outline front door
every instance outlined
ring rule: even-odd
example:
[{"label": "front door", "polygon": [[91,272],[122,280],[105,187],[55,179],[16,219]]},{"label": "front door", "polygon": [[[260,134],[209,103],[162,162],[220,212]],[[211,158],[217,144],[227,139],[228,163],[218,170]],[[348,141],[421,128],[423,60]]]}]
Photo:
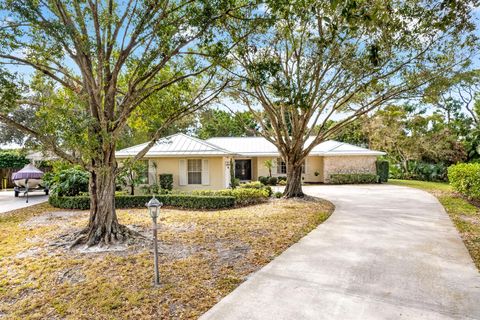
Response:
[{"label": "front door", "polygon": [[236,178],[242,181],[249,180],[251,180],[252,175],[251,168],[251,159],[247,159],[243,160],[235,160],[235,178]]}]

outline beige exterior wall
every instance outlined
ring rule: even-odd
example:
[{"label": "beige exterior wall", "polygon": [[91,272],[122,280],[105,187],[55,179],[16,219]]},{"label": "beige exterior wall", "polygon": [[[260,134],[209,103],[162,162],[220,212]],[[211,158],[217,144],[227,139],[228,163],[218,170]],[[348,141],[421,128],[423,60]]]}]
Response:
[{"label": "beige exterior wall", "polygon": [[[218,157],[170,157],[165,157],[161,158],[151,158],[149,171],[150,175],[149,179],[150,183],[154,182],[152,174],[155,174],[158,183],[158,175],[164,173],[173,174],[173,188],[179,190],[217,189],[224,189],[226,180],[225,171],[226,171],[225,162],[230,160],[228,158]],[[197,184],[193,185],[179,185],[180,171],[180,159],[188,160],[186,159],[207,159],[209,164],[209,181],[208,185]],[[152,164],[152,162],[156,162],[156,171]]]},{"label": "beige exterior wall", "polygon": [[[306,168],[305,173],[303,176],[303,182],[318,183],[323,182],[323,166],[324,164],[323,157],[317,156],[309,156],[306,160]],[[316,177],[315,172],[319,173]]]},{"label": "beige exterior wall", "polygon": [[[315,156],[307,157],[306,164],[306,172],[303,176],[304,178],[304,182],[323,182],[323,157]],[[268,169],[264,166],[264,162],[271,159],[276,162],[277,157],[259,157],[257,158],[252,158],[252,163],[256,163],[252,166],[255,170],[255,166],[257,169],[255,174],[254,170],[253,179],[256,180],[260,176],[268,176],[269,174]],[[284,176],[287,174],[278,174],[276,166],[272,170],[272,176]],[[315,172],[319,172],[319,176],[315,176]]]},{"label": "beige exterior wall", "polygon": [[351,156],[344,156],[324,157],[324,169],[323,173],[324,177],[324,183],[329,183],[329,174],[340,173],[376,173],[376,164],[377,156]]},{"label": "beige exterior wall", "polygon": [[[230,175],[229,169],[225,166],[229,162],[229,158],[223,157],[192,157],[188,158],[178,157],[149,158],[149,180],[151,184],[156,180],[158,183],[158,175],[162,173],[168,173],[173,175],[173,188],[179,190],[218,189],[223,189],[228,187]],[[332,157],[314,156],[309,156],[307,160],[306,172],[303,176],[303,181],[309,183],[328,183],[329,174],[340,173],[358,172],[367,173],[376,173],[376,168],[375,163],[378,157],[374,156],[336,156]],[[209,185],[179,185],[179,178],[180,166],[179,161],[182,159],[208,159],[209,165]],[[258,176],[268,176],[268,170],[264,165],[265,160],[273,159],[275,163],[277,157],[252,157],[252,180],[258,180]],[[285,176],[285,174],[277,174],[277,169],[275,166],[272,170],[272,176]],[[156,163],[156,168],[152,165],[152,161]],[[314,173],[319,172],[318,177]]]}]

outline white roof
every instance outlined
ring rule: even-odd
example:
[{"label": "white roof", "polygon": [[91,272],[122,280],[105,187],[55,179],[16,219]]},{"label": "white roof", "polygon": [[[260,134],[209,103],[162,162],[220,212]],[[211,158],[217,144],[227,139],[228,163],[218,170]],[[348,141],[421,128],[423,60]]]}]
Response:
[{"label": "white roof", "polygon": [[[189,136],[182,133],[178,133],[158,140],[154,146],[149,150],[145,156],[145,158],[162,156],[166,157],[171,156],[188,155],[215,156],[232,155],[234,153],[212,144],[206,141]],[[116,152],[116,157],[121,158],[126,158],[134,156],[144,148],[148,143],[142,144],[123,149]]]},{"label": "white roof", "polygon": [[[156,157],[181,156],[214,156],[235,155],[248,157],[251,156],[279,156],[278,148],[263,137],[218,137],[205,140],[199,139],[180,133],[161,139],[146,153],[146,158]],[[328,156],[362,155],[379,156],[384,155],[384,152],[376,151],[333,140],[328,140],[314,147],[309,155]],[[134,156],[144,148],[148,143],[138,145],[121,150],[116,152],[116,157],[123,158]],[[313,136],[307,140],[307,146],[313,140]]]},{"label": "white roof", "polygon": [[[222,148],[227,149],[244,156],[278,156],[279,154],[278,149],[269,141],[262,137],[217,137],[208,139],[207,142],[218,146]],[[385,154],[384,152],[376,151],[337,141],[329,140],[321,143],[313,148],[309,155],[339,156],[350,155],[363,155],[380,156]],[[307,141],[307,145],[315,138],[311,136]]]}]

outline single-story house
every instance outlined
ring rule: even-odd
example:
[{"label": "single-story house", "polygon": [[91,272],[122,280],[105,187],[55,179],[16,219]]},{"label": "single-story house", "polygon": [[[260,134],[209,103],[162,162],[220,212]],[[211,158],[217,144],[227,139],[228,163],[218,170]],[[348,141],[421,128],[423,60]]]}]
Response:
[{"label": "single-story house", "polygon": [[[219,137],[203,140],[180,133],[159,140],[145,155],[144,161],[148,162],[148,183],[158,182],[158,174],[172,174],[174,188],[182,190],[205,189],[220,189],[228,187],[230,183],[230,164],[233,160],[235,177],[243,181],[257,180],[261,176],[269,176],[269,171],[264,164],[266,160],[273,160],[272,176],[286,176],[286,166],[275,146],[263,137]],[[386,153],[364,148],[345,143],[330,140],[322,143],[313,148],[306,160],[303,168],[303,181],[307,183],[328,183],[330,175],[336,173],[376,173],[376,159]],[[147,143],[116,151],[116,156],[119,160],[132,157],[145,147]]]}]

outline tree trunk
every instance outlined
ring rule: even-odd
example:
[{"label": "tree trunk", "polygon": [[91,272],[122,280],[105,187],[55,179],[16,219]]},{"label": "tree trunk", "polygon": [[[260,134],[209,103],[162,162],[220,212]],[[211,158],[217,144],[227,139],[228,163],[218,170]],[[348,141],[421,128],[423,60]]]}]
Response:
[{"label": "tree trunk", "polygon": [[135,192],[135,185],[133,184],[130,185],[131,190],[130,191],[130,195],[132,195],[133,196]]},{"label": "tree trunk", "polygon": [[285,198],[300,197],[304,196],[302,189],[302,182],[301,177],[302,173],[302,169],[301,165],[296,165],[298,166],[291,165],[287,161],[287,183],[283,195]]},{"label": "tree trunk", "polygon": [[83,243],[88,246],[101,245],[109,245],[118,242],[122,242],[128,238],[133,232],[124,226],[119,224],[117,218],[115,208],[115,179],[116,165],[98,167],[94,168],[90,173],[91,174],[89,186],[90,200],[90,215],[88,227],[82,231],[80,237],[76,239],[72,246]]}]

